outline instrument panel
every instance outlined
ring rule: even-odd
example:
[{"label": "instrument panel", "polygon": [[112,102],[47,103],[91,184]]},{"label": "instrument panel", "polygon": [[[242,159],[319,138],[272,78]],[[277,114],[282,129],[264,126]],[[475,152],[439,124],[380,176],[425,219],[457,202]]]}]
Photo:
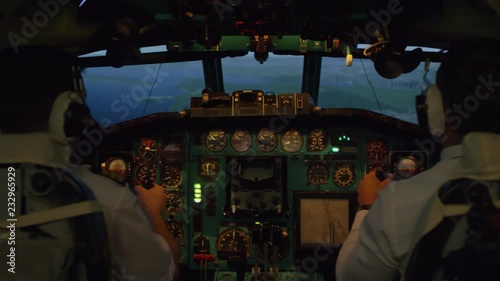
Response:
[{"label": "instrument panel", "polygon": [[[171,128],[158,124],[117,134],[116,139],[108,144],[109,149],[100,152],[98,161],[104,174],[115,175],[115,180],[127,183],[131,186],[139,184],[148,187],[154,183],[163,187],[167,195],[165,223],[182,247],[181,264],[193,271],[208,270],[234,273],[243,267],[248,274],[259,271],[271,274],[290,271],[303,263],[322,244],[338,250],[354,217],[357,185],[364,175],[375,168],[393,172],[396,180],[408,178],[428,168],[430,159],[426,153],[419,153],[414,141],[419,132],[409,133],[390,126],[388,130],[381,130],[378,126],[357,124],[331,126],[328,118],[319,121],[301,120],[297,118],[280,126],[267,119],[256,121],[250,117],[247,123],[208,120]],[[119,142],[122,147],[113,152],[111,148]]]}]

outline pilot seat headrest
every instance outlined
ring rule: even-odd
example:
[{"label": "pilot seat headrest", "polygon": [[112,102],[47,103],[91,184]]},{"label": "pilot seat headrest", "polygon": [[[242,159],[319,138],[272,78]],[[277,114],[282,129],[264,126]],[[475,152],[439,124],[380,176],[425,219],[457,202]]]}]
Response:
[{"label": "pilot seat headrest", "polygon": [[500,150],[498,146],[500,143],[500,134],[481,132],[473,132],[466,135],[463,140],[463,154],[457,174],[457,178],[468,178],[478,180],[496,180],[500,179]]}]

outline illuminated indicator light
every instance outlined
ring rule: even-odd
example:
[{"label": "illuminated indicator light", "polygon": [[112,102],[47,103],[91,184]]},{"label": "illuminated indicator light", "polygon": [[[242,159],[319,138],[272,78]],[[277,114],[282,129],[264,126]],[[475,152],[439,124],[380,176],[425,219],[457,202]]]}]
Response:
[{"label": "illuminated indicator light", "polygon": [[257,225],[259,225],[261,223],[257,221],[257,222],[254,223]]},{"label": "illuminated indicator light", "polygon": [[201,184],[199,183],[195,183],[194,186],[194,188],[199,189],[201,189]]},{"label": "illuminated indicator light", "polygon": [[340,148],[338,147],[332,147],[331,151],[334,152],[339,152],[340,150]]},{"label": "illuminated indicator light", "polygon": [[201,189],[195,189],[194,192],[196,194],[201,194],[202,193]]},{"label": "illuminated indicator light", "polygon": [[339,137],[338,140],[341,141],[342,141],[342,137]]},{"label": "illuminated indicator light", "polygon": [[194,202],[197,203],[201,203],[202,199],[200,198],[194,198]]},{"label": "illuminated indicator light", "polygon": [[350,141],[350,137],[347,137],[347,141]]},{"label": "illuminated indicator light", "polygon": [[194,194],[194,197],[196,198],[200,198],[203,196],[200,194],[196,194],[198,193]]}]

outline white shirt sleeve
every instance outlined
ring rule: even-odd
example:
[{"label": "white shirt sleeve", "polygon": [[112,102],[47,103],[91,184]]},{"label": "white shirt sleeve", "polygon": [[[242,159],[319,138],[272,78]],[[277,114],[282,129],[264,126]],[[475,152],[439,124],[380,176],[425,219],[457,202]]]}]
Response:
[{"label": "white shirt sleeve", "polygon": [[[114,209],[112,222],[113,246],[112,245],[114,264],[114,268],[125,269],[128,276],[133,276],[135,281],[172,281],[175,273],[175,265],[171,250],[166,241],[160,236],[153,232],[149,220],[146,218],[138,204],[131,206],[127,203],[131,198],[123,198],[121,207]],[[127,205],[127,209],[122,207]],[[126,193],[124,196],[129,197]]]},{"label": "white shirt sleeve", "polygon": [[376,281],[394,280],[400,273],[403,277],[414,246],[414,240],[419,239],[419,230],[417,224],[421,215],[442,184],[456,176],[456,168],[458,167],[462,150],[462,146],[451,146],[441,151],[441,161],[437,163],[430,169],[406,180],[394,181],[380,191],[370,211],[358,212],[355,219],[352,229],[340,251],[336,267],[337,281],[361,281],[365,280]]},{"label": "white shirt sleeve", "polygon": [[[167,253],[172,253],[171,249],[169,245],[163,237],[157,234],[155,234],[155,238],[160,246],[166,254]],[[175,262],[174,264],[173,259],[170,260],[173,261],[169,263],[168,277],[168,278],[164,280],[172,280],[174,279],[175,271],[177,270],[176,267]]]},{"label": "white shirt sleeve", "polygon": [[112,255],[113,268],[111,273],[116,280],[153,281],[172,281],[175,274],[176,265],[170,247],[164,239],[152,231],[152,226],[139,204],[136,197],[128,188],[102,176],[91,173],[89,170],[82,167],[77,169],[75,172],[92,190],[97,199],[107,210],[109,217],[108,227],[110,231],[111,239],[110,244]]},{"label": "white shirt sleeve", "polygon": [[374,203],[370,211],[364,210],[357,212],[351,231],[343,244],[339,254],[336,266],[336,277],[338,281],[362,281],[366,280],[375,281],[387,281],[395,280],[398,274],[398,263],[394,260],[391,246],[388,237],[390,236],[385,228],[388,221],[391,221],[391,216],[387,210],[391,208],[389,202],[381,202],[385,200],[379,197]]}]

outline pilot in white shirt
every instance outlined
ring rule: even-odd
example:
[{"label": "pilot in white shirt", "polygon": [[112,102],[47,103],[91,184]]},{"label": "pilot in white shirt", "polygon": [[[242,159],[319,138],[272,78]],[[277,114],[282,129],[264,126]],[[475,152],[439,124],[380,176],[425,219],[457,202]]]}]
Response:
[{"label": "pilot in white shirt", "polygon": [[[441,161],[431,169],[406,180],[391,182],[379,192],[377,198],[369,210],[361,210],[357,212],[350,234],[343,243],[337,262],[337,281],[364,280],[393,280],[406,269],[417,222],[426,205],[439,187],[446,182],[454,177],[462,154],[462,148],[459,144],[445,149],[441,153]],[[373,177],[377,180],[372,172],[366,177]]]},{"label": "pilot in white shirt", "polygon": [[[369,210],[361,210],[357,212],[352,228],[340,251],[336,266],[337,281],[394,280],[399,276],[403,277],[412,251],[421,234],[416,225],[426,206],[432,200],[441,186],[447,181],[455,178],[462,154],[462,141],[464,136],[471,132],[483,132],[500,133],[500,119],[488,117],[495,116],[500,108],[500,89],[496,81],[500,81],[500,57],[497,51],[500,47],[500,40],[478,39],[456,44],[450,48],[441,64],[436,77],[437,86],[433,84],[426,93],[426,114],[429,120],[420,124],[427,127],[435,140],[439,140],[443,147],[440,161],[430,169],[405,180],[391,182],[391,177],[382,182],[376,178],[375,172],[368,173],[360,183],[358,189],[358,204],[370,206]],[[479,110],[465,111],[464,101],[472,100],[477,101]]]},{"label": "pilot in white shirt", "polygon": [[174,280],[174,276],[176,271],[176,262],[172,254],[172,250],[163,237],[151,231],[151,223],[147,216],[139,204],[137,196],[132,193],[129,188],[121,185],[108,178],[92,173],[89,166],[82,165],[76,168],[72,171],[91,188],[98,201],[109,211],[109,226],[112,236],[112,243],[111,247],[114,260],[114,269],[120,274],[124,274],[136,277],[132,280],[142,280],[146,281],[151,280],[165,281]]},{"label": "pilot in white shirt", "polygon": [[[4,96],[0,109],[0,127],[2,132],[0,136],[0,164],[13,163],[30,163],[53,167],[63,168],[79,177],[94,193],[98,202],[104,207],[111,238],[111,247],[114,279],[119,280],[150,281],[170,281],[175,279],[178,273],[177,262],[179,251],[177,243],[166,227],[162,217],[165,206],[165,194],[163,188],[156,186],[149,190],[136,186],[137,196],[126,187],[103,176],[92,173],[88,166],[80,165],[75,167],[68,164],[69,153],[76,138],[67,136],[65,123],[70,106],[76,103],[84,104],[84,94],[73,87],[78,81],[73,81],[76,74],[71,71],[75,58],[59,50],[48,47],[23,48],[18,54],[11,54],[12,50],[3,51],[0,56],[3,70],[1,80],[4,87],[17,88],[19,92]],[[32,96],[22,93],[35,93]],[[18,106],[19,110],[11,110]]]},{"label": "pilot in white shirt", "polygon": [[[132,193],[129,188],[103,176],[92,173],[88,166],[82,165],[72,169],[68,166],[68,171],[72,172],[80,178],[93,192],[97,200],[105,209],[108,220],[108,229],[111,233],[111,249],[114,274],[118,276],[124,275],[134,277],[133,281],[173,281],[176,270],[176,262],[169,245],[163,237],[153,232],[151,223],[146,214],[140,206],[137,196]],[[59,158],[58,155],[64,156],[67,150],[64,146],[54,142],[49,133],[33,133],[31,134],[0,134],[0,164],[25,162],[43,165],[50,167],[56,162],[58,168],[65,158]]]}]

